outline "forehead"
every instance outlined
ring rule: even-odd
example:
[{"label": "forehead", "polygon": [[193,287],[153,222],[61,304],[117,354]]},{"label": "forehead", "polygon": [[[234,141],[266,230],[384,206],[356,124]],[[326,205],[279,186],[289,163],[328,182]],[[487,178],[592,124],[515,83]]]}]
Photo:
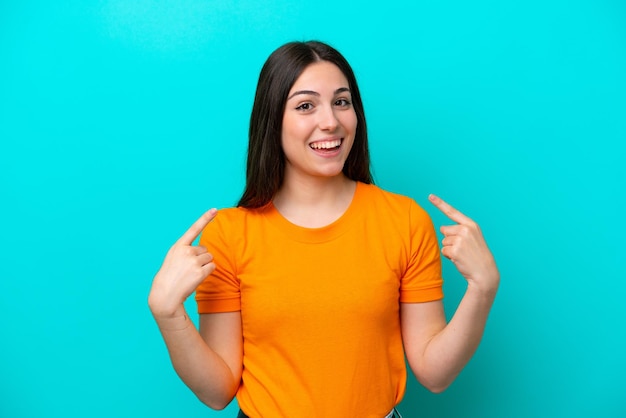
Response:
[{"label": "forehead", "polygon": [[334,91],[339,88],[344,87],[348,88],[349,84],[343,72],[333,63],[326,61],[322,61],[313,63],[306,67],[302,73],[295,82],[290,91],[293,92],[304,89],[311,90],[322,93],[325,90]]}]

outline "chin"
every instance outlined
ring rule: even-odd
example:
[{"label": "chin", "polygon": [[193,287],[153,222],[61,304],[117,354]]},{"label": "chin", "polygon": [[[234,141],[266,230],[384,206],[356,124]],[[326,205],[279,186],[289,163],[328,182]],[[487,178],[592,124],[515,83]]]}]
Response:
[{"label": "chin", "polygon": [[322,170],[320,170],[318,176],[331,178],[336,177],[343,176],[343,166],[340,167],[331,169],[329,168]]}]

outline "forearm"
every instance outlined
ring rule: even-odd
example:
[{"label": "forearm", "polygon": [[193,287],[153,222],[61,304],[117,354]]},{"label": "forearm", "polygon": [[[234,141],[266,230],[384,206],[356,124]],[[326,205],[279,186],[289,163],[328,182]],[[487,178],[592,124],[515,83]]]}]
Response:
[{"label": "forearm", "polygon": [[233,372],[219,355],[208,346],[182,307],[173,316],[154,316],[167,347],[173,367],[181,379],[196,395],[201,401],[214,409],[223,409],[233,398],[239,385],[239,381],[235,379]]},{"label": "forearm", "polygon": [[434,392],[440,392],[446,389],[454,380],[469,361],[475,352],[482,338],[489,313],[495,298],[495,290],[488,293],[469,286],[453,317],[447,325],[428,342],[423,353],[421,369],[421,379],[423,384]]}]

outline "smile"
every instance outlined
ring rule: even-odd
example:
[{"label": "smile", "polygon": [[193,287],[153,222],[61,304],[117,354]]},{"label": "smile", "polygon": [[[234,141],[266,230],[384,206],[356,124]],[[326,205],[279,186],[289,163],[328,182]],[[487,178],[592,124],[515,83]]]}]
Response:
[{"label": "smile", "polygon": [[312,149],[317,150],[330,150],[338,147],[341,145],[342,141],[341,139],[337,139],[333,140],[329,140],[319,141],[312,143],[309,145]]}]

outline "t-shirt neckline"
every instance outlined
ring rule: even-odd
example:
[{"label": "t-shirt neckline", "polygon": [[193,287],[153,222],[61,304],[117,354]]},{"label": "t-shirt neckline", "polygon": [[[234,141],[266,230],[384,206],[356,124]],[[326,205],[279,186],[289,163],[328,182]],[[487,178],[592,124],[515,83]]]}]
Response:
[{"label": "t-shirt neckline", "polygon": [[336,220],[325,226],[317,228],[310,228],[297,225],[286,219],[276,208],[271,202],[264,214],[271,224],[282,231],[286,235],[293,240],[308,243],[319,243],[332,240],[344,234],[356,221],[361,212],[363,196],[366,185],[358,181],[350,204],[343,214]]}]

